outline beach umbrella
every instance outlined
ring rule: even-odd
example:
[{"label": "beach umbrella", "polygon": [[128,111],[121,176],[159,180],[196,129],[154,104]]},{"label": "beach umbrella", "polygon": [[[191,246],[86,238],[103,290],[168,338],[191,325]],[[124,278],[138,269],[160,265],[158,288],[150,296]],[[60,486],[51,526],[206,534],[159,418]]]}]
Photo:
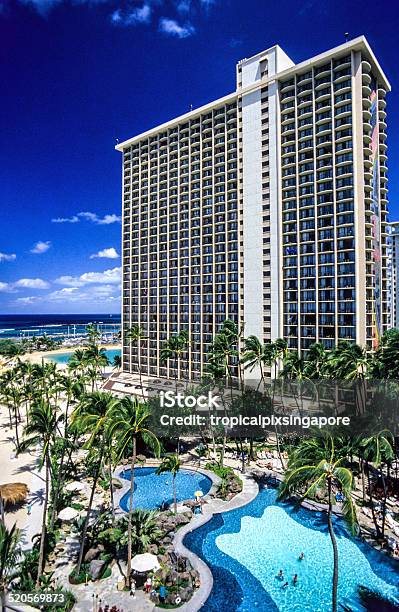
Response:
[{"label": "beach umbrella", "polygon": [[82,491],[84,488],[84,484],[78,481],[74,481],[69,483],[64,487],[66,491],[71,492],[75,492]]},{"label": "beach umbrella", "polygon": [[202,491],[200,490],[199,490],[195,492],[194,495],[197,498],[199,498],[203,496],[204,495]]},{"label": "beach umbrella", "polygon": [[156,555],[148,553],[140,554],[135,556],[132,560],[132,564],[131,566],[134,571],[141,573],[147,572],[152,570],[156,570],[160,568],[160,564],[159,563]]},{"label": "beach umbrella", "polygon": [[69,507],[62,509],[58,515],[58,517],[61,521],[68,522],[73,520],[79,516],[79,511],[73,508]]}]

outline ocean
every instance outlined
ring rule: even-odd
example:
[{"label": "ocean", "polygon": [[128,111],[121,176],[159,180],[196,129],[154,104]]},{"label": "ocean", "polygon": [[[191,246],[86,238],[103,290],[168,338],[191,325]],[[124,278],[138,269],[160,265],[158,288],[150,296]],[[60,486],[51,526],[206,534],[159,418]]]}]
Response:
[{"label": "ocean", "polygon": [[19,338],[46,335],[58,338],[74,337],[84,334],[86,326],[90,323],[96,323],[101,331],[108,334],[120,332],[121,318],[119,314],[72,314],[68,315],[58,314],[34,315],[25,314],[23,315],[0,315],[0,339],[9,338]]}]

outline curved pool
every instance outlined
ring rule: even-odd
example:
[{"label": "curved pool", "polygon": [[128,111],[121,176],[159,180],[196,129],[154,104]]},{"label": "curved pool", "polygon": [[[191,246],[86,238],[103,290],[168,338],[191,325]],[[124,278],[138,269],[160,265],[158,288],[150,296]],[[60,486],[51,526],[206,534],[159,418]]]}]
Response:
[{"label": "curved pool", "polygon": [[[173,504],[173,493],[172,476],[170,472],[166,472],[159,475],[156,474],[156,468],[150,467],[142,467],[134,469],[134,481],[133,508],[154,509],[158,509],[163,506]],[[184,469],[180,469],[176,476],[176,481],[177,501],[179,502],[190,499],[194,499],[194,493],[200,489],[205,495],[209,492],[212,486],[212,482],[210,478],[199,472],[192,470]],[[123,496],[120,501],[120,505],[123,510],[127,512],[129,508],[130,491],[128,490]],[[119,473],[120,477],[130,481],[131,469],[126,469]]]},{"label": "curved pool", "polygon": [[[201,610],[205,612],[218,612],[222,609],[227,609],[231,612],[252,612],[256,609],[272,612],[327,612],[331,610],[332,548],[328,533],[325,513],[311,511],[303,508],[295,513],[290,505],[277,502],[277,491],[273,488],[264,488],[250,504],[229,512],[217,514],[207,523],[185,536],[184,544],[206,562],[212,571],[214,582],[210,596]],[[334,519],[339,551],[339,602],[348,604],[352,610],[361,610],[357,590],[359,585],[364,585],[383,594],[392,600],[399,598],[398,588],[399,566],[365,544],[350,537],[340,519]],[[281,568],[284,574],[284,582],[276,577]],[[292,577],[298,573],[298,582],[294,587]],[[302,551],[305,555],[304,561],[297,559]],[[288,588],[282,588],[285,581],[289,582]]]}]

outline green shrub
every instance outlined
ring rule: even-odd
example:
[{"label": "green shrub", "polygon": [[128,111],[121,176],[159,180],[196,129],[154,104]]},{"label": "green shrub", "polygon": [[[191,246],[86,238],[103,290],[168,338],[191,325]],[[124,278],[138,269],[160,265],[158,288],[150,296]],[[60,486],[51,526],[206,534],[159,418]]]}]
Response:
[{"label": "green shrub", "polygon": [[103,572],[99,579],[105,579],[110,577],[112,573],[112,571],[110,567],[106,567]]},{"label": "green shrub", "polygon": [[82,564],[79,575],[78,573],[77,575],[76,568],[73,569],[69,575],[69,582],[72,584],[81,584],[85,582],[86,581],[86,577],[90,577],[89,569],[89,565],[87,564]]}]

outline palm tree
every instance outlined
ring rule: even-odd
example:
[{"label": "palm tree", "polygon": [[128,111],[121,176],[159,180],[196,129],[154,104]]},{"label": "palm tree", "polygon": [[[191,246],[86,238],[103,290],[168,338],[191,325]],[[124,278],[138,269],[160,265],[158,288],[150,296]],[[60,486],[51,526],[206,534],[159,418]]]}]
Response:
[{"label": "palm tree", "polygon": [[56,486],[54,493],[49,527],[51,531],[54,525],[57,508],[57,501],[63,484],[64,478],[63,468],[67,449],[70,448],[70,457],[74,444],[70,444],[68,427],[69,429],[69,409],[72,403],[79,399],[84,394],[84,385],[80,379],[75,380],[68,376],[61,376],[59,380],[59,385],[65,397],[64,426],[63,436],[60,437],[62,448],[58,471],[58,476]]},{"label": "palm tree", "polygon": [[162,362],[166,362],[169,360],[174,360],[174,376],[176,393],[177,395],[177,384],[179,365],[179,360],[182,356],[187,350],[188,340],[188,334],[186,330],[182,330],[179,334],[171,336],[166,342],[162,348],[160,356]]},{"label": "palm tree", "polygon": [[77,374],[84,375],[87,364],[87,355],[86,351],[81,349],[77,349],[72,355],[68,363],[67,367],[70,372]]},{"label": "palm tree", "polygon": [[381,530],[376,518],[373,500],[372,487],[369,478],[369,493],[371,505],[373,520],[376,528],[377,536],[384,538],[385,532],[386,509],[387,491],[383,464],[394,460],[394,436],[389,430],[382,430],[376,434],[363,439],[360,443],[360,448],[362,455],[366,462],[366,471],[368,475],[370,462],[375,468],[379,470],[380,477],[383,485],[384,493],[382,508],[382,521]]},{"label": "palm tree", "polygon": [[333,438],[314,439],[311,445],[307,441],[307,455],[310,463],[303,464],[300,446],[290,459],[288,469],[279,490],[279,499],[283,500],[295,495],[299,495],[301,503],[304,499],[313,497],[317,490],[324,490],[327,494],[327,518],[328,530],[333,549],[332,612],[337,612],[338,568],[338,548],[332,521],[333,491],[336,486],[341,490],[344,496],[344,500],[342,508],[344,517],[353,531],[357,522],[355,509],[351,496],[353,476],[349,469],[341,466],[342,458],[336,458]]},{"label": "palm tree", "polygon": [[92,391],[94,391],[94,387],[96,384],[97,378],[99,378],[103,369],[110,364],[104,348],[100,348],[96,345],[91,345],[85,352],[86,362],[89,375],[92,380]]},{"label": "palm tree", "polygon": [[97,324],[93,323],[89,323],[86,327],[86,335],[87,333],[88,341],[89,345],[94,346],[96,345],[101,336],[101,332],[98,328]]},{"label": "palm tree", "polygon": [[119,403],[119,399],[115,397],[110,393],[96,391],[87,394],[75,408],[71,418],[72,425],[80,434],[89,435],[84,447],[92,452],[98,450],[97,464],[93,478],[93,482],[86,515],[83,526],[81,544],[76,571],[79,575],[83,558],[87,532],[97,482],[101,471],[106,444],[106,438],[105,434],[111,413]]},{"label": "palm tree", "polygon": [[16,524],[9,530],[4,524],[0,523],[0,596],[2,608],[2,611],[6,611],[6,595],[10,581],[14,578],[16,567],[18,564],[21,553],[20,545],[22,538],[22,534],[20,530],[16,528]]},{"label": "palm tree", "polygon": [[399,361],[398,357],[399,353],[399,329],[389,329],[381,337],[377,351],[374,354],[371,364],[371,375],[376,379],[382,379],[386,378],[399,380]]},{"label": "palm tree", "polygon": [[141,361],[141,344],[143,341],[148,339],[143,328],[138,324],[134,324],[126,331],[126,340],[128,340],[131,346],[136,343],[137,349],[137,364],[139,377],[140,387],[141,387],[143,400],[145,400],[145,398],[142,380]]},{"label": "palm tree", "polygon": [[54,441],[55,436],[62,418],[61,416],[57,415],[55,408],[47,401],[43,398],[39,403],[33,405],[29,414],[29,421],[26,425],[24,431],[25,438],[21,445],[21,450],[23,450],[41,445],[40,467],[45,467],[45,494],[43,506],[42,523],[39,554],[38,569],[36,585],[39,586],[44,566],[45,543],[47,532],[47,511],[49,498],[51,471],[51,446]]},{"label": "palm tree", "polygon": [[115,370],[120,370],[122,364],[122,360],[120,355],[115,355],[113,359],[113,363],[112,363],[114,371]]},{"label": "palm tree", "polygon": [[318,343],[313,343],[309,348],[305,364],[304,371],[305,376],[309,379],[318,379],[324,376],[326,372],[326,366],[328,354],[325,348],[322,344]]},{"label": "palm tree", "polygon": [[[223,331],[223,326],[221,331],[215,336],[211,348],[207,366],[207,370],[217,376],[219,381],[224,380],[224,387],[227,388],[227,380],[230,391],[230,397],[231,407],[233,404],[233,382],[232,361],[239,358],[239,353],[236,347],[236,338],[227,325],[227,332]],[[224,429],[222,448],[220,459],[221,466],[223,466],[225,449],[227,440],[227,433]],[[223,388],[222,401],[223,399],[224,416],[227,416],[226,407],[224,396],[224,390]]]},{"label": "palm tree", "polygon": [[261,343],[259,339],[254,334],[244,340],[244,352],[240,360],[244,365],[244,369],[249,369],[250,373],[256,368],[258,368],[260,373],[260,379],[257,388],[264,382],[264,366],[268,357],[267,347]]},{"label": "palm tree", "polygon": [[130,485],[129,510],[128,517],[128,543],[127,576],[129,588],[131,584],[132,537],[132,521],[133,505],[134,483],[134,472],[137,454],[137,441],[140,437],[153,451],[157,457],[160,453],[160,442],[153,432],[148,427],[151,414],[148,404],[137,401],[137,398],[125,397],[114,406],[110,416],[109,433],[116,440],[118,449],[118,457],[124,456],[127,450],[131,450]]},{"label": "palm tree", "polygon": [[22,395],[20,388],[18,377],[18,368],[14,368],[5,372],[2,377],[2,385],[3,389],[2,394],[5,400],[9,410],[10,420],[10,427],[11,425],[11,412],[13,417],[16,449],[18,452],[19,444],[19,422],[21,421],[20,406]]},{"label": "palm tree", "polygon": [[364,410],[366,401],[366,392],[365,381],[369,364],[369,359],[365,348],[359,346],[346,340],[341,340],[338,345],[329,355],[326,366],[333,375],[336,380],[352,381],[355,385],[355,396],[357,412],[361,414]]},{"label": "palm tree", "polygon": [[174,513],[177,514],[177,505],[176,484],[175,480],[176,476],[180,469],[181,464],[179,458],[177,454],[171,454],[173,455],[168,455],[163,458],[162,462],[156,470],[156,474],[161,474],[169,471],[172,475],[173,490],[174,504]]},{"label": "palm tree", "polygon": [[154,511],[142,509],[139,508],[133,511],[132,520],[132,539],[137,553],[145,552],[149,545],[158,541],[161,535],[161,532],[158,526],[157,519],[157,513]]}]

